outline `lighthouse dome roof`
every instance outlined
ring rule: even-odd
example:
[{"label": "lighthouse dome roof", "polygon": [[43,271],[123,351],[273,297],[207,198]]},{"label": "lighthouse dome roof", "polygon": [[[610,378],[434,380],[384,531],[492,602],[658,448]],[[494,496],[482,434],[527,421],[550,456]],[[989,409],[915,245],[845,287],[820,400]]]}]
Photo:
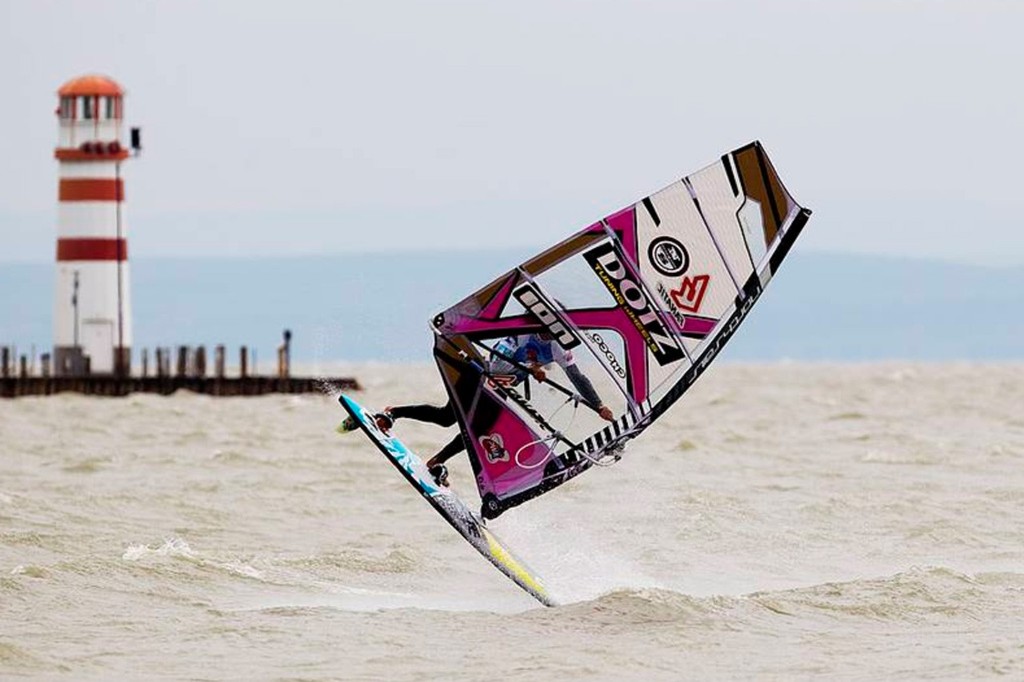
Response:
[{"label": "lighthouse dome roof", "polygon": [[106,76],[95,74],[91,74],[72,79],[63,84],[58,91],[59,96],[120,96],[124,94],[123,88],[114,80]]}]

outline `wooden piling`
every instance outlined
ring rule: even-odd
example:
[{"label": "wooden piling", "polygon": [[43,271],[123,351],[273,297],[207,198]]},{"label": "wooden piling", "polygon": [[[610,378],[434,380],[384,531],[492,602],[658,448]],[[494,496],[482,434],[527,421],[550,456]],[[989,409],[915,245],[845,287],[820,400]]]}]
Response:
[{"label": "wooden piling", "polygon": [[206,374],[206,355],[205,346],[200,346],[195,349],[194,376],[198,378],[205,378]]},{"label": "wooden piling", "polygon": [[225,346],[222,344],[218,344],[215,348],[215,377],[222,380],[225,376]]},{"label": "wooden piling", "polygon": [[188,373],[188,353],[189,349],[188,346],[179,346],[178,349],[176,373],[176,376],[181,377],[186,377]]},{"label": "wooden piling", "polygon": [[131,349],[126,347],[115,347],[114,352],[114,374],[125,377],[131,375]]},{"label": "wooden piling", "polygon": [[292,337],[291,330],[285,329],[283,333],[283,343],[277,348],[278,372],[278,379],[287,379],[290,374],[290,342]]},{"label": "wooden piling", "polygon": [[240,378],[246,378],[248,374],[248,350],[247,346],[242,345],[240,349]]}]

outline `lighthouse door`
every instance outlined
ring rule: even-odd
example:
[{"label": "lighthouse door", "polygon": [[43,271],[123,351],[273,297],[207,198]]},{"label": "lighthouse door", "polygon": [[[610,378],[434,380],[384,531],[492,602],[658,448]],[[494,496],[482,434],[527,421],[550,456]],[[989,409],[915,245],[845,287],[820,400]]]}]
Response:
[{"label": "lighthouse door", "polygon": [[114,320],[99,318],[91,318],[82,321],[82,340],[83,352],[90,357],[90,373],[97,373],[108,374],[113,372],[114,336]]}]

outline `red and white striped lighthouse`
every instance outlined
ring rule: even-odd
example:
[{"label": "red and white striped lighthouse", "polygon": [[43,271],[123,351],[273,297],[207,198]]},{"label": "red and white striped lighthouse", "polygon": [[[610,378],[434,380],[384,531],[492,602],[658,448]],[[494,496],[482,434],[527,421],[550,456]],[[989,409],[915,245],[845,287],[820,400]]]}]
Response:
[{"label": "red and white striped lighthouse", "polygon": [[[59,199],[56,259],[57,269],[54,308],[54,374],[59,375],[79,375],[88,367],[93,374],[126,374],[130,373],[132,334],[122,163],[130,154],[121,141],[124,91],[114,80],[103,76],[89,75],[68,81],[59,90],[59,137],[55,155],[59,163]],[[132,131],[133,146],[137,146],[137,132]]]}]

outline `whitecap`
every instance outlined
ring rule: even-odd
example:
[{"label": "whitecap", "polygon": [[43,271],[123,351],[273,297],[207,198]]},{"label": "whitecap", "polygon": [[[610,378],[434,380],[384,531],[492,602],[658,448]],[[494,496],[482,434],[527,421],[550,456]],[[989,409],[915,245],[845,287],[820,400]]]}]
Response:
[{"label": "whitecap", "polygon": [[185,540],[176,537],[174,538],[166,539],[160,547],[153,548],[148,545],[130,545],[122,555],[122,559],[126,561],[137,561],[148,555],[167,556],[181,556],[190,558],[194,558],[194,553]]}]

